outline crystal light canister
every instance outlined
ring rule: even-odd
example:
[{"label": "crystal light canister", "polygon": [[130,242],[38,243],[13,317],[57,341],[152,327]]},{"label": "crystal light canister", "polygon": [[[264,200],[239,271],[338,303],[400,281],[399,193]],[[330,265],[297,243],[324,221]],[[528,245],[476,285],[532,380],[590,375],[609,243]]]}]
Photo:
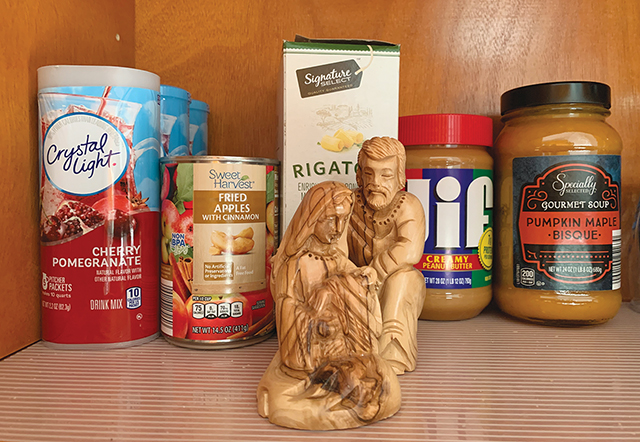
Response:
[{"label": "crystal light canister", "polygon": [[159,77],[153,73],[127,68],[103,66],[47,66],[38,69],[38,84],[40,159],[40,203],[42,318],[42,338],[47,345],[60,348],[103,348],[126,347],[144,343],[159,336],[159,251],[158,244],[160,193],[159,161],[160,153],[160,122]]}]

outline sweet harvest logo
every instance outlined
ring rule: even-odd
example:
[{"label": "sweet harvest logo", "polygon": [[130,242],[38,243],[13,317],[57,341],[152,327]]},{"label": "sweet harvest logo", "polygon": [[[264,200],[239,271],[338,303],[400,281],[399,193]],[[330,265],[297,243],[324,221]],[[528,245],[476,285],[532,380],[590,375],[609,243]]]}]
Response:
[{"label": "sweet harvest logo", "polygon": [[213,187],[216,189],[251,190],[256,181],[251,181],[249,175],[243,175],[238,171],[225,171],[219,172],[214,169],[210,169],[209,173],[209,177],[213,182]]},{"label": "sweet harvest logo", "polygon": [[350,89],[359,88],[362,78],[362,73],[359,66],[354,59],[323,65],[300,69],[296,71],[301,97],[303,98]]},{"label": "sweet harvest logo", "polygon": [[123,134],[108,120],[90,113],[74,113],[60,117],[53,122],[45,135],[42,161],[47,178],[57,188],[66,193],[76,195],[91,195],[100,193],[118,181],[125,174],[129,161],[129,149]]}]

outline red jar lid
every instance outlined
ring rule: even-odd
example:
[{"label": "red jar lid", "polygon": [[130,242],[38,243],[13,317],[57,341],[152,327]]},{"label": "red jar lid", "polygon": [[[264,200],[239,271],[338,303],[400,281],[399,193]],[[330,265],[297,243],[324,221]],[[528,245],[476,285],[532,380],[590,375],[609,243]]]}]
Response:
[{"label": "red jar lid", "polygon": [[399,141],[406,146],[419,145],[433,145],[452,144],[485,146],[489,147],[493,146],[493,123],[490,117],[467,114],[426,114],[422,115],[403,116],[399,118]]}]

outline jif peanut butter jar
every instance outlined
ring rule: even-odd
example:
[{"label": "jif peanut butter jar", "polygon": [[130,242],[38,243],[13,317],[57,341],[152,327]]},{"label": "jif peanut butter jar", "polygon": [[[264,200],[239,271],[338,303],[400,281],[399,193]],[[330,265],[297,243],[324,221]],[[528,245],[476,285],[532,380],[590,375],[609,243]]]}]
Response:
[{"label": "jif peanut butter jar", "polygon": [[425,212],[426,224],[426,235],[422,259],[416,266],[423,274],[426,287],[426,297],[420,318],[431,320],[461,320],[476,317],[492,300],[493,232],[493,160],[488,150],[492,145],[492,119],[483,116],[463,114],[428,114],[401,117],[399,121],[399,140],[405,145],[407,157],[407,191],[416,195],[421,201]]}]

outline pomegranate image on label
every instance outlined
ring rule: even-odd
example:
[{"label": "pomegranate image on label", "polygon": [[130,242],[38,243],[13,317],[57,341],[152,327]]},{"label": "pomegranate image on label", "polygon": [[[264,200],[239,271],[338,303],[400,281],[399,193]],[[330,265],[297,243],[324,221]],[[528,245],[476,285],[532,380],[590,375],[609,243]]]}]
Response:
[{"label": "pomegranate image on label", "polygon": [[103,224],[105,220],[105,216],[101,213],[93,208],[79,201],[64,201],[52,216],[48,216],[43,212],[43,224],[41,228],[42,236],[42,241],[58,241],[64,239],[71,238],[89,231]]}]

